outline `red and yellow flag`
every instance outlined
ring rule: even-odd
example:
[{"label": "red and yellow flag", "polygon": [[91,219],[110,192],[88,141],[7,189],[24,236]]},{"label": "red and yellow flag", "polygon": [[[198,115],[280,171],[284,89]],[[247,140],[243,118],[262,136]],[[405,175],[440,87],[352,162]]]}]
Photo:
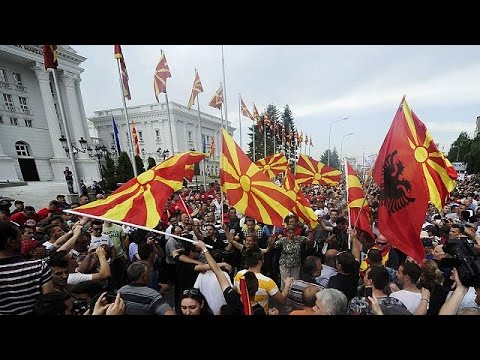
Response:
[{"label": "red and yellow flag", "polygon": [[243,309],[244,315],[253,315],[251,305],[247,288],[246,281],[244,277],[241,277],[239,280],[240,293]]},{"label": "red and yellow flag", "polygon": [[154,80],[154,88],[155,96],[158,103],[158,95],[161,93],[166,93],[166,80],[171,77],[171,75],[165,55],[163,51],[161,51],[161,57],[159,62],[156,67],[155,71]]},{"label": "red and yellow flag", "polygon": [[223,87],[221,83],[220,86],[213,96],[209,103],[209,106],[216,108],[220,110],[223,104],[224,99],[223,96]]},{"label": "red and yellow flag", "polygon": [[255,104],[253,106],[253,121],[256,121],[256,124],[260,132],[263,131],[262,123],[261,122],[261,118]]},{"label": "red and yellow flag", "polygon": [[291,211],[306,224],[308,224],[313,230],[318,224],[318,217],[312,209],[308,200],[301,191],[300,188],[295,180],[293,173],[287,168],[283,183],[283,187],[290,198],[295,201],[296,205]]},{"label": "red and yellow flag", "polygon": [[314,147],[313,146],[312,139],[312,136],[310,136],[310,146]]},{"label": "red and yellow flag", "polygon": [[371,222],[371,211],[368,202],[365,197],[363,189],[356,172],[347,161],[345,161],[346,165],[345,173],[346,177],[347,200],[349,216],[351,225],[366,232],[374,239],[375,237],[372,231]]},{"label": "red and yellow flag", "polygon": [[252,115],[249,111],[244,102],[242,98],[240,96],[241,104],[241,113],[246,117],[247,117],[253,121],[254,121],[254,119]]},{"label": "red and yellow flag", "polygon": [[122,85],[123,96],[127,98],[129,100],[131,100],[131,96],[129,87],[128,83],[129,79],[126,67],[124,60],[123,51],[122,53],[121,45],[114,45],[114,54],[115,58],[120,60],[120,66]]},{"label": "red and yellow flag", "polygon": [[195,70],[195,77],[193,86],[190,98],[188,102],[187,107],[189,110],[195,104],[195,100],[197,97],[199,93],[203,92],[203,87],[200,80],[197,70]]},{"label": "red and yellow flag", "polygon": [[44,64],[45,70],[50,69],[48,68],[57,69],[58,65],[58,56],[57,45],[43,45],[43,50]]},{"label": "red and yellow flag", "polygon": [[212,135],[210,143],[210,147],[208,157],[210,158],[214,157],[215,151],[215,143],[214,138]]},{"label": "red and yellow flag", "polygon": [[409,107],[404,97],[403,98],[380,150],[373,171],[373,177],[380,188],[379,224],[379,230],[394,246],[420,263],[425,255],[424,248],[420,239],[420,232],[425,219],[425,214],[430,200],[440,211],[445,202],[445,198],[455,187],[456,172],[450,163],[438,149],[426,127]]},{"label": "red and yellow flag", "polygon": [[105,199],[95,201],[74,209],[74,213],[87,216],[91,215],[109,220],[126,222],[132,224],[153,228],[158,225],[167,200],[172,193],[181,189],[183,185],[183,179],[186,167],[192,164],[197,163],[205,158],[205,154],[197,152],[189,152],[175,155],[167,159],[163,162],[151,169],[130,180]]},{"label": "red and yellow flag", "polygon": [[290,198],[281,187],[274,184],[246,155],[235,142],[225,129],[222,129],[223,139],[222,154],[220,175],[223,190],[227,195],[231,206],[235,207],[239,212],[268,225],[282,226],[283,220],[295,205],[295,201]]},{"label": "red and yellow flag", "polygon": [[313,184],[315,185],[322,184],[334,186],[338,184],[340,180],[342,174],[340,171],[330,167],[304,154],[300,154],[296,170],[296,174],[295,178],[299,184]]},{"label": "red and yellow flag", "polygon": [[275,154],[262,159],[255,161],[254,164],[258,166],[262,171],[266,175],[271,179],[280,173],[285,172],[288,166],[288,162],[284,154],[280,153]]},{"label": "red and yellow flag", "polygon": [[134,152],[136,156],[140,156],[140,152],[139,141],[137,131],[134,123],[132,120],[132,134],[134,145],[133,143],[134,148]]},{"label": "red and yellow flag", "polygon": [[270,128],[271,126],[271,121],[269,116],[266,112],[264,115],[264,125],[266,128]]}]

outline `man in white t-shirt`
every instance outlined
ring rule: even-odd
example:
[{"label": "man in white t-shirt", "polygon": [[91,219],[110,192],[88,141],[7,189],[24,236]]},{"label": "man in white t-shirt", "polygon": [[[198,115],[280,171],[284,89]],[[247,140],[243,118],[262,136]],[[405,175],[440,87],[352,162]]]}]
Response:
[{"label": "man in white t-shirt", "polygon": [[[410,313],[414,314],[421,301],[425,299],[422,298],[421,290],[417,288],[416,284],[421,274],[421,268],[416,264],[412,262],[405,262],[399,266],[396,274],[399,281],[402,286],[402,290],[394,292],[389,297],[395,298],[401,301],[407,308]],[[424,300],[428,302],[429,298]]]},{"label": "man in white t-shirt", "polygon": [[90,246],[89,249],[95,249],[102,245],[106,245],[106,249],[107,257],[110,264],[113,258],[115,260],[116,254],[114,244],[110,237],[106,234],[102,234],[103,228],[103,222],[99,220],[92,221]]}]

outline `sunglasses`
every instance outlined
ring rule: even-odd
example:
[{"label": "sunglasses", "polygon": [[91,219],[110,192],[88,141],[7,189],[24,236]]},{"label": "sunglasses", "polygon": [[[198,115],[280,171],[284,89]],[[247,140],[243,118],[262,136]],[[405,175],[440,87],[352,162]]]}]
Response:
[{"label": "sunglasses", "polygon": [[382,246],[384,246],[388,244],[389,243],[383,243],[376,241],[375,240],[375,244]]},{"label": "sunglasses", "polygon": [[182,296],[200,296],[200,291],[196,288],[190,288],[192,289],[187,289],[182,292]]}]

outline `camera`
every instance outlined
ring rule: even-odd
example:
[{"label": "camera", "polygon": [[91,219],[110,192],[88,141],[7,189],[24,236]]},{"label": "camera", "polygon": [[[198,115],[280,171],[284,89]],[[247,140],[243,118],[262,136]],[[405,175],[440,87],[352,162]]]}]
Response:
[{"label": "camera", "polygon": [[[441,260],[439,264],[439,268],[455,268],[457,269],[460,280],[465,287],[480,287],[480,257],[474,248],[474,242],[466,236],[462,236],[456,239],[450,239],[443,245],[443,251],[451,256]],[[447,276],[444,280],[448,280]]]}]

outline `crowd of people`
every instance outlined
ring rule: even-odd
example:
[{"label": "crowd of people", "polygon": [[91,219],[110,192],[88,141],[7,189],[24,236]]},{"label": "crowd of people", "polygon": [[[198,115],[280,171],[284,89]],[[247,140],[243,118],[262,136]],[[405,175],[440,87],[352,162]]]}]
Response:
[{"label": "crowd of people", "polygon": [[[463,244],[472,250],[471,257],[475,265],[480,235],[480,185],[470,178],[459,182],[441,212],[431,205],[426,209],[424,226],[419,238],[425,249],[426,257],[420,264],[397,249],[376,228],[379,190],[372,185],[367,196],[372,212],[373,239],[367,232],[349,228],[345,186],[307,186],[302,189],[318,218],[319,225],[314,228],[304,224],[293,214],[286,217],[282,227],[267,225],[241,214],[224,199],[223,205],[218,182],[211,183],[208,189],[185,188],[169,197],[158,226],[150,231],[76,215],[65,211],[86,204],[92,200],[87,193],[80,196],[78,203],[67,203],[63,194],[37,210],[25,203],[26,199],[4,200],[0,205],[0,314],[73,315],[279,315],[405,315],[480,314],[480,275],[473,270],[466,274],[450,244]],[[103,191],[96,194],[97,200],[104,197]]]}]

